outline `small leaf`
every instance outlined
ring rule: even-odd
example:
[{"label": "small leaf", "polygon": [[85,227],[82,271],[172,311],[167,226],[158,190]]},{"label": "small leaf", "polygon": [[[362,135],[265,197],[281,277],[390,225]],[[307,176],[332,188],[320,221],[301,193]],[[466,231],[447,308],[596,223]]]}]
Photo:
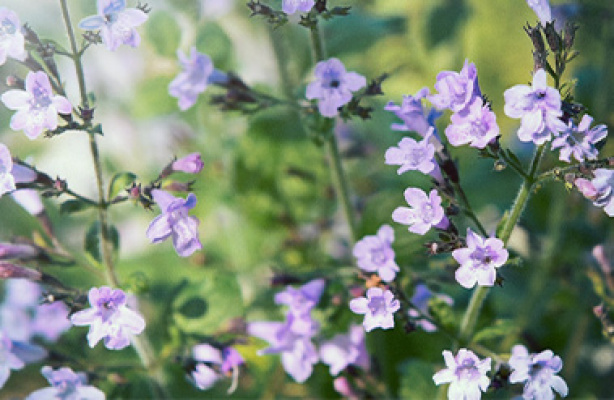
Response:
[{"label": "small leaf", "polygon": [[121,172],[115,174],[112,178],[109,185],[109,191],[108,196],[109,200],[112,200],[118,196],[120,192],[121,192],[131,185],[136,179],[136,175],[130,172]]},{"label": "small leaf", "polygon": [[77,199],[71,199],[64,202],[60,205],[60,213],[64,214],[67,213],[73,213],[81,211],[87,208],[92,206],[91,204],[81,200]]},{"label": "small leaf", "polygon": [[[101,264],[103,260],[102,257],[100,235],[101,237],[100,221],[95,221],[87,231],[85,237],[84,248],[89,259],[97,264]],[[114,226],[108,226],[108,236],[113,248],[114,255],[116,254],[119,247],[119,234],[117,230]]]},{"label": "small leaf", "polygon": [[514,321],[510,319],[500,320],[495,321],[494,325],[485,328],[477,332],[472,340],[477,343],[478,342],[495,339],[501,338],[519,330],[518,326]]}]

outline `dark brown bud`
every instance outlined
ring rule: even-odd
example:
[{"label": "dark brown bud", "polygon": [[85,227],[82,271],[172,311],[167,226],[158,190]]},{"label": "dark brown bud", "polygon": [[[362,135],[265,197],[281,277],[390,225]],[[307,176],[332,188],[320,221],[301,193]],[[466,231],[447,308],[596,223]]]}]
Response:
[{"label": "dark brown bud", "polygon": [[535,51],[541,53],[545,53],[545,47],[541,31],[539,28],[539,25],[535,27],[530,27],[532,26],[528,25],[524,29],[527,34],[532,40]]},{"label": "dark brown bud", "polygon": [[578,28],[578,26],[574,23],[570,21],[567,21],[564,27],[564,45],[566,50],[571,50],[573,46],[575,38],[575,34]]},{"label": "dark brown bud", "polygon": [[556,53],[561,49],[562,45],[562,39],[559,34],[556,30],[554,26],[554,22],[548,22],[544,30],[549,46],[552,51]]}]

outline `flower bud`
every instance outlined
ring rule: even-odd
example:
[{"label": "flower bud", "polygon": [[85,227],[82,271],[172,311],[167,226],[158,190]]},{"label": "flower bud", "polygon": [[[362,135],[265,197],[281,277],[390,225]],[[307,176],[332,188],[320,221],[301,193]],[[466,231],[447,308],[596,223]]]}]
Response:
[{"label": "flower bud", "polygon": [[199,172],[204,168],[204,164],[199,153],[192,153],[177,160],[172,163],[172,170],[195,174]]},{"label": "flower bud", "polygon": [[0,279],[4,279],[23,278],[33,281],[39,281],[43,275],[41,273],[33,269],[28,268],[5,262],[0,262]]},{"label": "flower bud", "polygon": [[35,258],[40,255],[40,251],[37,247],[27,244],[4,243],[0,243],[0,260],[17,259],[30,259]]},{"label": "flower bud", "polygon": [[549,22],[544,29],[545,34],[550,48],[555,53],[561,49],[562,39],[559,34],[556,30],[554,26],[554,22]]}]

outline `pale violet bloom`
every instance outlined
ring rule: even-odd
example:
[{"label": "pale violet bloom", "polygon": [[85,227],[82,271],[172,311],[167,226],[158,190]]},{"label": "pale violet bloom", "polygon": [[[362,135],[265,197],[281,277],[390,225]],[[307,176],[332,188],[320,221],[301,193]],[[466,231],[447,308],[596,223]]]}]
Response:
[{"label": "pale violet bloom", "polygon": [[435,120],[442,114],[433,108],[427,114],[424,109],[421,101],[429,95],[429,88],[424,87],[413,96],[409,95],[405,95],[400,106],[390,102],[385,106],[384,110],[393,112],[396,116],[402,120],[402,123],[392,123],[391,129],[397,131],[413,131],[424,137],[429,132],[431,128],[435,128]]},{"label": "pale violet bloom", "polygon": [[58,400],[103,400],[106,398],[105,393],[93,386],[87,385],[87,378],[85,373],[76,373],[67,367],[63,367],[56,370],[49,366],[44,366],[41,370],[42,375],[47,379],[51,387],[40,389],[27,396],[25,400],[47,400],[51,399]]},{"label": "pale violet bloom", "polygon": [[330,375],[335,376],[350,365],[358,366],[364,369],[369,369],[369,358],[366,347],[365,340],[365,330],[359,325],[351,325],[347,334],[337,334],[330,340],[322,342],[319,351],[321,361],[330,366]]},{"label": "pale violet bloom", "polygon": [[353,250],[353,254],[356,259],[358,267],[364,271],[369,272],[376,272],[384,282],[393,281],[400,270],[395,260],[395,253],[392,248],[392,244],[394,240],[394,231],[392,227],[388,225],[382,225],[378,230],[377,235],[368,235],[364,237],[355,244]]},{"label": "pale violet bloom", "polygon": [[287,14],[293,14],[298,11],[303,12],[309,12],[314,5],[316,0],[282,0],[282,11]]},{"label": "pale violet bloom", "polygon": [[608,216],[614,217],[614,170],[599,168],[594,171],[594,178],[590,181],[583,178],[576,179],[574,183],[581,193],[586,197],[593,201],[593,204],[598,207],[602,207]]},{"label": "pale violet bloom", "polygon": [[263,339],[269,343],[269,347],[262,350],[258,351],[258,355],[276,354],[280,354],[283,368],[296,382],[303,383],[309,378],[313,371],[313,367],[319,360],[318,352],[311,341],[311,335],[301,335],[297,334],[291,330],[288,323],[280,322],[253,322],[248,324],[247,334]]},{"label": "pale violet bloom", "polygon": [[524,390],[522,395],[524,399],[545,400],[552,400],[556,397],[552,391],[556,391],[560,396],[565,397],[568,395],[568,387],[564,380],[556,374],[560,372],[563,364],[561,358],[557,356],[549,349],[537,354],[529,354],[528,350],[522,345],[515,345],[512,349],[511,356],[509,362],[512,372],[509,379],[510,383],[520,383],[525,382]]},{"label": "pale violet bloom", "polygon": [[449,350],[443,350],[443,356],[446,364],[446,368],[434,374],[433,379],[436,385],[449,383],[448,396],[448,400],[479,400],[481,397],[481,392],[485,392],[489,386],[490,380],[487,375],[491,368],[491,358],[481,360],[471,351],[464,348],[460,348],[455,358]]},{"label": "pale violet bloom", "polygon": [[388,165],[401,165],[397,172],[399,175],[410,170],[417,170],[425,174],[431,173],[436,167],[436,163],[434,158],[435,152],[435,146],[430,143],[431,137],[434,129],[430,128],[422,140],[418,142],[411,138],[405,137],[398,143],[398,147],[390,147],[385,154],[385,163]]},{"label": "pale violet bloom", "polygon": [[315,74],[316,80],[308,84],[306,91],[306,98],[310,100],[317,99],[319,111],[324,117],[334,117],[338,115],[338,108],[348,103],[352,98],[352,92],[356,91],[366,86],[366,78],[355,72],[347,72],[342,62],[336,58],[331,58],[329,60],[318,62],[315,68]]},{"label": "pale violet bloom", "polygon": [[586,160],[592,160],[596,159],[598,155],[598,151],[594,144],[604,139],[608,135],[607,127],[603,124],[590,128],[593,118],[587,114],[585,114],[577,127],[571,122],[565,131],[564,131],[552,141],[552,149],[560,148],[560,153],[559,160],[571,163],[570,156],[572,155],[578,161],[582,162]]},{"label": "pale violet bloom", "polygon": [[455,303],[451,297],[444,294],[434,293],[424,284],[416,285],[414,293],[411,299],[411,303],[417,309],[410,308],[408,312],[409,316],[416,319],[414,323],[425,331],[428,332],[433,332],[437,330],[437,328],[434,324],[424,317],[430,317],[429,310],[429,303],[432,298],[436,298],[446,303],[451,306]]},{"label": "pale violet bloom", "polygon": [[365,315],[363,322],[364,329],[368,332],[376,328],[389,329],[394,327],[394,313],[400,309],[400,302],[396,299],[390,290],[384,290],[378,287],[373,287],[367,290],[366,297],[355,298],[350,301],[349,306],[352,312]]},{"label": "pale violet bloom", "polygon": [[126,305],[127,300],[125,293],[119,289],[114,289],[104,286],[99,288],[91,288],[88,295],[88,298],[91,308],[76,312],[71,317],[72,324],[76,326],[82,326],[89,325],[90,329],[87,336],[89,346],[93,348],[100,340],[104,340],[104,344],[108,349],[115,350],[123,349],[131,344],[132,336],[139,334],[145,329],[145,321],[139,313],[130,309]]},{"label": "pale violet bloom", "polygon": [[135,28],[145,22],[148,17],[146,13],[137,8],[126,8],[126,4],[125,0],[97,0],[97,15],[87,17],[80,21],[79,28],[86,30],[100,30],[100,34],[103,42],[110,51],[114,51],[122,44],[129,45],[136,48],[140,43],[141,39]]},{"label": "pale violet bloom", "polygon": [[545,27],[547,23],[552,21],[551,8],[548,0],[526,0],[529,6],[536,14],[540,21],[541,25]]},{"label": "pale violet bloom", "polygon": [[554,88],[547,86],[547,75],[544,69],[538,69],[533,76],[532,86],[524,85],[517,85],[504,91],[505,104],[504,111],[507,116],[521,119],[521,125],[517,133],[520,140],[524,142],[533,142],[537,145],[541,145],[550,140],[552,135],[557,135],[568,127],[558,118],[562,116],[560,93]]},{"label": "pale violet bloom", "polygon": [[40,346],[28,344],[23,342],[11,340],[1,329],[0,332],[0,388],[2,388],[8,379],[12,370],[21,370],[27,363],[31,363],[39,361],[47,356],[47,352]]},{"label": "pale violet bloom", "polygon": [[176,160],[172,164],[172,170],[177,171],[194,174],[199,173],[203,169],[204,165],[200,153],[195,152]]},{"label": "pale violet bloom", "polygon": [[407,188],[404,193],[405,200],[412,208],[404,207],[399,207],[394,210],[391,218],[396,222],[409,226],[408,230],[413,233],[423,235],[433,227],[444,229],[448,228],[449,222],[441,205],[442,200],[435,189],[432,189],[428,196],[424,191],[418,188]]},{"label": "pale violet bloom", "polygon": [[151,222],[147,230],[146,234],[150,241],[155,244],[159,243],[172,236],[173,246],[180,257],[187,257],[203,247],[200,242],[198,229],[199,221],[196,217],[188,216],[188,211],[195,207],[197,200],[195,195],[191,193],[187,196],[187,199],[178,198],[162,190],[152,190],[152,197],[161,209],[162,213]]},{"label": "pale violet bloom", "polygon": [[439,93],[428,96],[428,98],[435,107],[440,110],[449,109],[454,112],[458,112],[465,108],[476,96],[481,96],[480,90],[477,77],[477,70],[474,63],[470,63],[466,59],[464,65],[460,72],[450,71],[443,71],[438,74],[436,78],[435,88]]},{"label": "pale violet bloom", "polygon": [[450,144],[454,146],[459,146],[469,144],[471,147],[483,149],[499,135],[499,128],[496,121],[496,114],[490,110],[489,106],[484,104],[481,97],[475,97],[467,107],[451,116],[451,124],[446,128],[445,133]]},{"label": "pale violet bloom", "polygon": [[325,279],[316,279],[309,282],[297,289],[289,286],[282,292],[275,294],[275,303],[289,306],[287,318],[288,329],[299,335],[312,335],[319,327],[316,321],[311,318],[311,310],[317,305],[325,287]]},{"label": "pale violet bloom", "polygon": [[11,196],[15,202],[19,204],[23,208],[30,214],[34,216],[37,216],[44,212],[44,206],[42,202],[41,198],[38,192],[34,189],[19,189],[11,192]]},{"label": "pale violet bloom", "polygon": [[21,23],[16,13],[5,7],[0,7],[0,65],[2,65],[6,62],[6,58],[9,57],[22,61],[24,60],[26,56],[24,36],[21,31]]},{"label": "pale violet bloom", "polygon": [[467,247],[454,250],[451,255],[461,266],[456,270],[455,277],[458,283],[465,288],[472,288],[476,283],[481,286],[491,286],[495,283],[496,277],[496,269],[504,265],[508,258],[508,252],[504,247],[503,242],[497,238],[491,238],[483,239],[469,228],[467,229],[466,244]]},{"label": "pale violet bloom", "polygon": [[177,76],[169,85],[169,94],[174,97],[178,98],[178,104],[180,109],[184,111],[193,106],[196,102],[199,94],[205,91],[212,79],[223,73],[214,69],[213,63],[210,57],[197,51],[195,47],[191,47],[189,58],[181,49],[177,50],[177,54],[182,70]]},{"label": "pale violet bloom", "polygon": [[45,129],[53,130],[57,128],[58,124],[57,119],[59,114],[69,114],[73,111],[70,103],[65,97],[58,95],[54,95],[52,89],[48,76],[43,71],[29,72],[26,77],[25,84],[25,90],[15,89],[5,92],[0,98],[7,108],[17,111],[12,117],[10,123],[11,130],[23,130],[29,139],[34,139]]},{"label": "pale violet bloom", "polygon": [[227,347],[221,350],[206,343],[193,346],[192,352],[192,356],[196,363],[195,369],[191,374],[192,380],[197,387],[202,390],[206,390],[210,388],[218,381],[224,378],[224,374],[236,370],[244,361],[240,354],[232,347]]},{"label": "pale violet bloom", "polygon": [[12,173],[13,167],[13,163],[11,155],[9,150],[7,146],[1,143],[0,144],[0,197],[6,193],[14,191],[16,189],[14,176]]}]

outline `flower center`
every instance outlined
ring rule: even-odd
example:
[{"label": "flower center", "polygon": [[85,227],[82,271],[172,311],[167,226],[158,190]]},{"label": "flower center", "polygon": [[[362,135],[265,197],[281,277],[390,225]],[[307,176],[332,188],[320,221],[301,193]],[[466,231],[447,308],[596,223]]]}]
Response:
[{"label": "flower center", "polygon": [[16,26],[7,18],[4,18],[0,24],[0,37],[2,37],[15,34],[17,30]]},{"label": "flower center", "polygon": [[338,88],[340,85],[340,81],[336,79],[332,79],[334,80],[331,80],[330,85],[331,88]]},{"label": "flower center", "polygon": [[373,263],[378,264],[382,264],[386,262],[387,258],[385,250],[381,247],[374,249],[371,252],[371,259]]},{"label": "flower center", "polygon": [[33,97],[30,101],[31,110],[39,110],[46,109],[52,102],[46,89],[41,86],[40,84],[36,83],[36,84],[31,93],[32,93]]},{"label": "flower center", "polygon": [[385,300],[383,296],[379,296],[370,299],[368,306],[369,309],[373,315],[385,315],[386,313],[386,305]]}]

